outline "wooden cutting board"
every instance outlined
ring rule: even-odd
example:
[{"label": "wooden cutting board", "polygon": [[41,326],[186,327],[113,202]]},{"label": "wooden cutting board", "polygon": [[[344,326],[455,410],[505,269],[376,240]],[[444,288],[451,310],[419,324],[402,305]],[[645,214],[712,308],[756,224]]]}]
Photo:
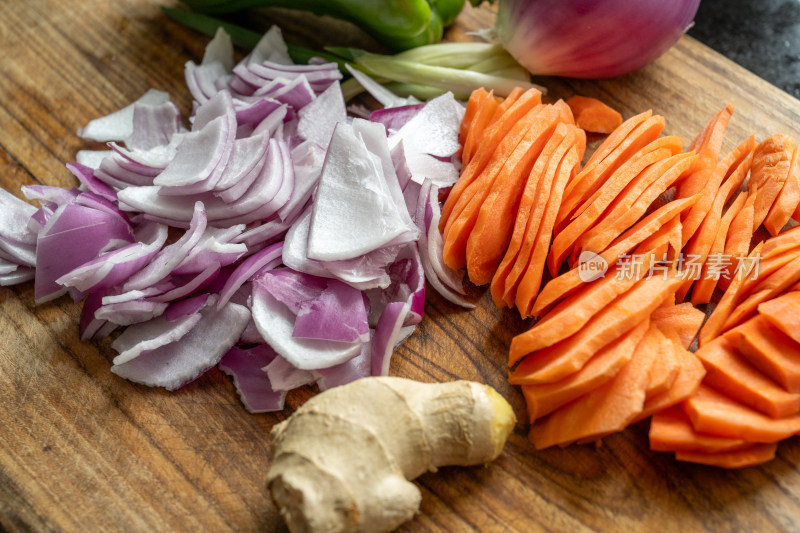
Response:
[{"label": "wooden cutting board", "polygon": [[[32,284],[0,289],[0,531],[285,531],[263,485],[269,462],[268,431],[314,392],[307,388],[291,394],[283,413],[252,416],[243,409],[228,378],[216,370],[174,393],[127,383],[109,372],[112,353],[106,342],[84,343],[78,339],[79,306],[64,298],[34,308]],[[510,400],[521,420],[501,457],[488,467],[443,469],[418,480],[423,492],[421,513],[401,531],[732,531],[800,530],[800,447],[797,437],[780,444],[777,459],[762,467],[731,472],[676,462],[669,455],[648,451],[647,422],[605,439],[601,446],[587,445],[536,452],[528,442],[523,402],[519,391],[506,383],[506,357],[509,340],[526,326],[513,312],[496,310],[487,294],[478,293],[480,306],[472,311],[459,310],[429,291],[425,321],[393,357],[391,373],[430,382],[464,378],[490,383]],[[122,107],[152,87],[167,90],[186,115],[192,106],[183,81],[183,63],[201,58],[206,39],[167,20],[158,9],[159,0],[80,1],[28,0],[0,4],[0,185],[18,194],[20,185],[36,183],[72,187],[76,183],[64,167],[85,144],[75,132],[90,119]],[[730,101],[736,108],[725,145],[731,148],[752,133],[759,139],[776,132],[799,135],[800,103],[686,36],[670,52],[640,73],[601,82],[539,78],[553,99],[579,93],[602,98],[628,116],[650,108],[667,118],[667,132],[690,140],[714,113]],[[272,13],[285,24],[287,38],[310,45],[370,43],[351,31],[314,17]],[[492,26],[493,14],[487,9],[468,9],[447,37],[467,40],[466,30]]]}]

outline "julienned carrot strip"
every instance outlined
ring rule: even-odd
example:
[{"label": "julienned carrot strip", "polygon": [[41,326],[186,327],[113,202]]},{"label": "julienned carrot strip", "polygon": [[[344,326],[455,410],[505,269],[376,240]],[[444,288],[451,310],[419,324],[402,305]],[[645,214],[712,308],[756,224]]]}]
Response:
[{"label": "julienned carrot strip", "polygon": [[697,431],[746,440],[757,443],[766,443],[777,442],[793,435],[800,431],[800,416],[796,415],[780,418],[772,418],[740,403],[702,383],[696,393],[683,403],[683,407]]},{"label": "julienned carrot strip", "polygon": [[548,260],[551,274],[555,274],[564,260],[570,253],[582,235],[596,223],[606,209],[627,185],[643,172],[647,167],[671,156],[680,151],[682,140],[665,146],[665,142],[675,137],[664,137],[652,142],[633,155],[614,172],[607,179],[575,214],[573,219],[559,232],[555,235]]},{"label": "julienned carrot strip", "polygon": [[566,103],[570,106],[575,117],[576,125],[580,128],[593,133],[609,134],[621,125],[622,121],[622,117],[620,113],[603,102],[595,98],[580,96],[576,95],[567,99]]},{"label": "julienned carrot strip", "polygon": [[[670,202],[661,207],[640,221],[622,235],[599,256],[610,266],[616,264],[618,260],[656,232],[673,218],[692,205],[698,199],[694,197]],[[539,294],[531,310],[531,316],[540,316],[557,301],[563,298],[583,283],[578,268],[574,268],[564,274],[549,281]]]},{"label": "julienned carrot strip", "polygon": [[749,255],[743,258],[739,261],[743,268],[739,269],[738,267],[734,270],[734,274],[728,287],[702,327],[698,336],[699,345],[701,346],[717,337],[722,333],[725,322],[737,304],[739,292],[746,286],[749,280],[749,266],[754,266],[761,257],[761,251],[764,245],[763,242],[755,246]]},{"label": "julienned carrot strip", "polygon": [[763,443],[761,444],[754,444],[748,447],[736,450],[710,453],[696,452],[676,452],[675,456],[676,460],[714,466],[731,469],[735,469],[759,465],[770,461],[775,458],[777,447],[777,443]]},{"label": "julienned carrot strip", "polygon": [[[454,218],[445,233],[445,241],[465,240],[464,254],[469,278],[475,285],[483,285],[490,281],[508,246],[513,230],[523,191],[535,167],[539,166],[539,161],[549,161],[553,145],[557,146],[564,134],[556,134],[560,113],[554,106],[549,106],[540,112],[527,131],[521,132],[522,138],[494,178],[485,173],[473,183],[474,193],[465,192],[461,199],[471,196],[470,202],[457,213],[458,205],[453,210]],[[533,178],[540,178],[538,172]]]},{"label": "julienned carrot strip", "polygon": [[689,349],[693,341],[700,329],[705,318],[705,313],[695,307],[689,303],[683,303],[675,305],[662,306],[654,310],[651,316],[651,320],[662,330],[672,329],[677,335],[681,344],[685,349]]},{"label": "julienned carrot strip", "polygon": [[537,419],[586,394],[613,378],[626,363],[630,361],[637,346],[647,330],[650,322],[645,320],[638,325],[595,354],[580,371],[557,382],[530,385],[522,384],[521,390],[525,399],[530,422],[532,423]]},{"label": "julienned carrot strip", "polygon": [[[529,175],[522,191],[518,209],[511,234],[510,240],[500,263],[493,276],[491,286],[492,298],[497,306],[510,305],[505,299],[507,279],[514,266],[521,249],[527,244],[528,225],[536,229],[539,223],[535,215],[535,209],[538,203],[545,200],[541,198],[539,185],[549,159],[560,158],[561,149],[573,149],[577,153],[571,157],[580,159],[585,148],[585,138],[575,135],[577,128],[560,123],[549,143],[554,143],[560,139],[561,144],[555,150],[549,158],[540,157]],[[556,196],[562,184],[556,183],[554,190]],[[548,153],[552,152],[552,148],[545,148]]]},{"label": "julienned carrot strip", "polygon": [[598,253],[603,250],[615,239],[642,217],[655,200],[684,175],[692,165],[696,156],[690,152],[677,154],[652,166],[640,175],[642,179],[638,178],[615,199],[602,219],[585,233],[579,241],[580,249]]},{"label": "julienned carrot strip", "polygon": [[740,301],[725,322],[724,330],[731,329],[756,313],[759,304],[776,297],[788,290],[800,281],[800,252],[792,260],[776,271],[761,278],[753,289],[744,300]]},{"label": "julienned carrot strip", "polygon": [[677,198],[689,197],[702,192],[711,174],[715,169],[727,127],[733,112],[733,106],[728,104],[725,108],[718,112],[707,124],[690,145],[688,149],[697,153],[699,157],[695,162],[695,169],[678,187]]},{"label": "julienned carrot strip", "polygon": [[733,219],[743,207],[747,198],[747,192],[742,192],[732,204],[721,218],[717,228],[717,232],[702,269],[700,278],[694,282],[691,299],[692,304],[696,305],[705,304],[710,302],[718,281],[724,275],[729,275],[725,267],[730,267],[731,258],[725,257],[725,242]]},{"label": "julienned carrot strip", "polygon": [[689,253],[702,254],[716,234],[716,228],[724,206],[732,193],[736,191],[749,170],[755,139],[751,137],[741,143],[724,158],[718,162],[702,189],[702,197],[682,219],[683,227],[683,242],[693,250]]},{"label": "julienned carrot strip", "polygon": [[[547,139],[555,127],[550,119],[555,113],[553,106],[539,105],[532,109],[514,125],[508,133],[500,142],[483,170],[473,178],[471,183],[462,189],[457,200],[452,203],[447,222],[442,233],[444,241],[443,252],[444,261],[450,268],[457,270],[466,266],[466,250],[467,240],[476,220],[478,211],[491,186],[500,174],[507,176],[516,172],[523,175],[527,172],[541,149],[542,141]],[[529,138],[527,133],[534,128],[543,135],[532,134]],[[534,125],[543,114],[547,118]],[[460,176],[455,186],[463,182]],[[453,197],[451,192],[445,204]],[[545,123],[544,132],[540,127]]]},{"label": "julienned carrot strip", "polygon": [[645,392],[645,399],[655,397],[667,391],[671,388],[681,369],[681,365],[669,339],[664,335],[656,324],[651,321],[650,327],[645,337],[649,339],[647,344],[642,340],[636,351],[650,349],[656,354],[651,367]]},{"label": "julienned carrot strip", "polygon": [[735,400],[774,418],[796,415],[800,410],[800,394],[789,392],[749,363],[734,347],[729,337],[721,336],[697,350],[694,354],[700,358],[707,372],[703,382]]},{"label": "julienned carrot strip", "polygon": [[599,350],[632,328],[651,313],[677,286],[676,280],[651,277],[639,282],[628,291],[620,296],[598,314],[574,335],[549,347],[531,353],[528,347],[530,336],[526,331],[512,338],[509,351],[509,361],[518,361],[525,357],[512,373],[515,379],[524,379],[529,383],[543,383],[557,381],[577,371]]},{"label": "julienned carrot strip", "polygon": [[[540,182],[537,194],[537,199],[527,220],[523,241],[514,263],[504,281],[503,299],[508,306],[516,305],[522,317],[528,316],[532,302],[539,290],[553,228],[554,220],[564,186],[577,170],[583,150],[584,135],[575,128],[569,145],[559,148],[552,158],[544,177]],[[575,142],[580,143],[575,150]],[[566,147],[566,154],[562,154]]]},{"label": "julienned carrot strip", "polygon": [[775,256],[780,255],[788,251],[800,248],[800,224],[766,240],[762,250],[762,259],[767,260]]},{"label": "julienned carrot strip", "polygon": [[[765,318],[774,326],[782,331],[797,342],[800,343],[800,291],[791,291],[776,298],[763,302],[758,307],[758,313]],[[798,347],[798,353],[800,356],[800,347]]]},{"label": "julienned carrot strip", "polygon": [[723,291],[728,289],[733,271],[734,262],[741,258],[745,257],[749,254],[753,231],[754,206],[755,194],[749,194],[741,210],[736,214],[731,222],[725,242],[724,252],[724,256],[730,258],[731,264],[723,266],[718,284]]},{"label": "julienned carrot strip", "polygon": [[765,139],[756,146],[754,153],[753,163],[748,187],[758,188],[755,204],[754,227],[758,228],[765,220],[773,204],[777,198],[787,179],[795,144],[794,139],[783,134],[776,134]]},{"label": "julienned carrot strip", "polygon": [[[600,160],[594,162],[590,159],[573,181],[569,184],[556,221],[556,234],[560,231],[574,215],[576,211],[608,178],[612,173],[635,153],[648,144],[658,138],[665,125],[664,117],[656,115],[648,118],[639,124],[626,136],[614,146],[613,150]],[[620,129],[624,129],[624,123]]]},{"label": "julienned carrot strip", "polygon": [[680,370],[671,387],[665,392],[647,399],[640,414],[633,421],[640,421],[662,410],[685,401],[693,395],[700,385],[705,375],[705,370],[699,359],[692,353],[673,341],[672,347],[680,363]]},{"label": "julienned carrot strip", "polygon": [[789,169],[786,180],[776,199],[770,208],[764,222],[764,227],[769,231],[771,235],[777,235],[790,220],[800,205],[800,145],[796,145],[793,152]]},{"label": "julienned carrot strip", "polygon": [[[458,180],[453,186],[442,208],[442,215],[440,221],[440,231],[444,231],[451,212],[462,192],[484,169],[494,153],[497,146],[518,121],[522,117],[533,108],[541,104],[541,92],[535,89],[530,89],[523,94],[509,107],[505,111],[499,119],[488,125],[481,136],[481,140],[469,162],[462,170]],[[493,112],[497,109],[493,107]]]},{"label": "julienned carrot strip", "polygon": [[745,358],[759,370],[781,385],[790,392],[796,393],[800,392],[800,344],[775,325],[764,315],[757,315],[743,324],[725,334],[737,347]]},{"label": "julienned carrot strip", "polygon": [[472,92],[468,101],[463,119],[460,126],[459,135],[459,142],[462,146],[461,153],[462,166],[467,166],[479,142],[480,138],[493,113],[499,102],[492,92],[488,92],[481,88]]},{"label": "julienned carrot strip", "polygon": [[674,405],[652,415],[650,423],[649,436],[650,449],[654,451],[673,452],[717,453],[738,450],[752,446],[753,444],[741,439],[736,439],[701,433],[694,430],[688,417],[680,406]]},{"label": "julienned carrot strip", "polygon": [[597,439],[626,428],[642,410],[651,367],[658,354],[651,350],[641,350],[637,347],[630,361],[609,381],[583,396],[551,413],[532,426],[530,437],[537,450],[556,445],[564,445],[576,442],[585,442]]}]

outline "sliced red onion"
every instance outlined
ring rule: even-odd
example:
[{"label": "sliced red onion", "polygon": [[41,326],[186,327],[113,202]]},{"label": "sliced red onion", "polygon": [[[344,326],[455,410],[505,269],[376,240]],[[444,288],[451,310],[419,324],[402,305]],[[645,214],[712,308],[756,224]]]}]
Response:
[{"label": "sliced red onion", "polygon": [[112,154],[112,150],[79,150],[76,154],[76,162],[79,164],[92,169],[97,169],[104,158]]},{"label": "sliced red onion", "polygon": [[353,258],[386,245],[412,241],[418,237],[418,230],[407,226],[408,214],[396,204],[386,183],[378,158],[368,151],[363,141],[349,124],[339,123],[334,132],[324,164],[312,210],[312,217],[308,239],[308,258],[320,260],[336,260]]},{"label": "sliced red onion", "polygon": [[207,305],[209,300],[213,295],[206,293],[183,300],[177,302],[169,306],[165,311],[163,317],[169,322],[175,321],[185,316],[197,313]]},{"label": "sliced red onion", "polygon": [[109,201],[113,202],[117,202],[117,196],[112,187],[111,187],[96,177],[92,168],[78,162],[68,163],[65,165],[70,171],[80,182],[85,189]]},{"label": "sliced red onion", "polygon": [[363,377],[369,376],[371,371],[371,343],[364,343],[359,355],[343,363],[328,368],[311,371],[315,375],[318,387],[322,391],[338,386],[345,385]]},{"label": "sliced red onion", "polygon": [[264,366],[262,370],[266,373],[273,389],[279,391],[289,391],[312,383],[316,380],[316,376],[307,370],[302,370],[295,367],[281,356],[277,356],[271,362]]},{"label": "sliced red onion", "polygon": [[118,217],[102,211],[75,204],[67,204],[58,208],[40,234],[37,242],[36,261],[35,298],[38,303],[52,300],[68,291],[57,282],[60,277],[89,261],[96,258],[100,253],[111,249],[111,243],[119,243],[123,245],[132,241],[131,228]]},{"label": "sliced red onion", "polygon": [[159,386],[170,390],[174,390],[202,375],[207,370],[216,365],[227,352],[234,346],[250,317],[250,313],[246,307],[233,303],[229,303],[219,311],[213,304],[200,311],[201,318],[194,328],[178,342],[174,342],[145,354],[125,363],[111,367],[112,372],[128,380],[150,386]]},{"label": "sliced red onion", "polygon": [[396,107],[388,107],[370,112],[369,121],[381,123],[385,128],[388,135],[399,130],[424,107],[424,104],[412,104]]},{"label": "sliced red onion", "polygon": [[[36,265],[36,246],[37,234],[31,229],[30,220],[37,212],[37,208],[0,188],[0,257],[4,257],[10,263],[32,267]],[[18,279],[15,275],[14,279]]]},{"label": "sliced red onion", "polygon": [[28,185],[21,188],[25,197],[30,200],[37,200],[43,205],[53,203],[57,207],[72,203],[83,192],[76,188],[67,189],[58,187],[39,185]]},{"label": "sliced red onion", "polygon": [[391,358],[398,340],[407,315],[411,308],[411,302],[392,302],[385,307],[376,326],[375,333],[372,340],[371,353],[371,376],[387,376],[389,372]]},{"label": "sliced red onion", "polygon": [[180,317],[172,321],[168,321],[163,315],[144,322],[134,324],[128,327],[111,343],[111,347],[117,351],[118,355],[114,357],[113,364],[118,365],[128,362],[139,356],[180,340],[184,337],[197,325],[201,318],[200,311]]},{"label": "sliced red onion", "polygon": [[234,100],[234,106],[236,110],[236,115],[237,123],[240,128],[244,125],[250,125],[254,126],[260,123],[278,109],[283,107],[284,104],[268,97],[261,97],[254,101]]},{"label": "sliced red onion", "polygon": [[95,338],[101,338],[100,331],[108,322],[103,319],[99,319],[95,316],[95,312],[101,307],[104,294],[100,292],[88,294],[83,303],[80,320],[79,331],[81,340],[86,341]]},{"label": "sliced red onion", "polygon": [[[211,262],[200,272],[194,275],[180,276],[171,276],[170,280],[176,286],[160,294],[153,296],[151,300],[157,302],[171,302],[183,298],[209,286],[216,278],[219,274],[221,269],[219,264],[215,262]],[[189,278],[184,280],[183,278]]]},{"label": "sliced red onion", "polygon": [[222,306],[229,301],[233,294],[247,282],[252,279],[255,274],[267,268],[274,268],[280,264],[282,252],[283,243],[276,243],[248,257],[242,261],[228,278],[220,292],[219,301],[218,306]]},{"label": "sliced red onion", "polygon": [[95,318],[109,322],[118,325],[125,326],[148,321],[162,315],[168,307],[168,303],[140,299],[138,300],[133,300],[109,303],[104,303],[95,312]]},{"label": "sliced red onion", "polygon": [[213,37],[206,46],[201,64],[206,65],[212,63],[220,63],[227,73],[232,70],[234,63],[234,50],[232,41],[230,35],[220,26]]},{"label": "sliced red onion", "polygon": [[133,134],[133,117],[135,104],[140,103],[158,105],[169,101],[169,93],[151,89],[133,103],[115,112],[103,117],[92,120],[83,128],[78,131],[78,135],[83,138],[100,142],[115,141],[125,141]]},{"label": "sliced red onion", "polygon": [[122,284],[134,274],[146,266],[158,252],[166,241],[168,234],[167,227],[163,225],[154,223],[147,223],[137,228],[135,236],[137,241],[107,253],[87,262],[57,279],[56,282],[67,287],[74,287],[83,292],[109,289]]},{"label": "sliced red onion", "polygon": [[166,102],[159,104],[138,103],[134,104],[133,119],[133,130],[131,135],[126,141],[126,146],[133,150],[149,150],[162,146],[169,145],[174,135],[182,130],[180,112],[177,106],[171,102]]},{"label": "sliced red onion", "polygon": [[277,300],[264,288],[256,281],[253,285],[253,299],[252,308],[253,318],[258,329],[265,341],[283,357],[294,366],[303,370],[310,370],[329,367],[343,362],[357,355],[360,351],[362,343],[348,343],[336,341],[297,338],[293,337],[293,332],[295,316],[288,307]]},{"label": "sliced red onion", "polygon": [[245,244],[230,242],[244,231],[244,225],[238,225],[227,228],[216,228],[208,227],[199,241],[186,256],[170,273],[177,275],[196,274],[205,270],[213,262],[219,266],[226,266],[234,263],[248,252]]},{"label": "sliced red onion", "polygon": [[313,142],[326,150],[336,125],[340,122],[345,122],[347,118],[345,103],[340,84],[332,84],[309,104],[300,109],[297,132],[302,138]]},{"label": "sliced red onion", "polygon": [[31,267],[16,266],[15,264],[14,270],[6,273],[0,273],[0,286],[10,286],[24,283],[35,279],[35,269]]},{"label": "sliced red onion", "polygon": [[266,61],[282,64],[289,65],[293,63],[289,55],[287,46],[282,36],[282,32],[278,26],[273,25],[268,30],[261,38],[254,48],[242,62],[244,65],[255,64],[260,64]]},{"label": "sliced red onion", "polygon": [[189,61],[185,64],[184,75],[187,86],[195,102],[202,104],[214,97],[219,91],[220,86],[224,86],[230,78],[230,74],[220,62],[211,62],[207,64],[198,65],[191,61]]},{"label": "sliced red onion", "polygon": [[243,349],[235,346],[228,351],[219,362],[218,367],[225,373],[231,376],[240,398],[246,409],[252,413],[259,413],[283,410],[286,392],[273,389],[267,374],[261,369],[268,365],[279,355],[267,345],[262,344],[251,348]]},{"label": "sliced red onion", "polygon": [[326,90],[331,85],[343,77],[336,63],[330,62],[315,64],[297,64],[287,65],[265,61],[259,64],[252,63],[248,66],[248,70],[253,74],[264,80],[273,80],[281,78],[294,79],[300,77],[304,78],[315,91],[320,93]]},{"label": "sliced red onion", "polygon": [[166,278],[179,263],[183,260],[202,237],[208,224],[204,207],[201,202],[197,202],[194,207],[194,211],[189,228],[179,240],[172,244],[163,248],[148,265],[128,279],[124,286],[125,291],[146,288]]}]

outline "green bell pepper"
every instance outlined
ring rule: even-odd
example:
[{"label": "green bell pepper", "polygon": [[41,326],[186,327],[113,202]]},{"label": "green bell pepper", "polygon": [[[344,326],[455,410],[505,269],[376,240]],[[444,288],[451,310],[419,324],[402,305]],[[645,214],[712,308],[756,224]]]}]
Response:
[{"label": "green bell pepper", "polygon": [[351,22],[361,28],[389,50],[398,51],[440,41],[445,27],[453,21],[465,4],[465,0],[269,0],[182,0],[184,4],[195,12],[213,15],[227,14],[254,7],[277,7],[303,10],[312,12],[317,15],[326,15]]}]

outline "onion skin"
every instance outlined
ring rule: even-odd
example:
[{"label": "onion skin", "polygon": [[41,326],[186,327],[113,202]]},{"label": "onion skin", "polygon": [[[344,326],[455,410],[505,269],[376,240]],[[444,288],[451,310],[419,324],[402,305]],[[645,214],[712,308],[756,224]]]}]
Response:
[{"label": "onion skin", "polygon": [[689,28],[695,16],[700,0],[500,0],[495,30],[502,44],[515,59],[533,74],[593,79],[620,76],[642,68],[667,51]]}]

